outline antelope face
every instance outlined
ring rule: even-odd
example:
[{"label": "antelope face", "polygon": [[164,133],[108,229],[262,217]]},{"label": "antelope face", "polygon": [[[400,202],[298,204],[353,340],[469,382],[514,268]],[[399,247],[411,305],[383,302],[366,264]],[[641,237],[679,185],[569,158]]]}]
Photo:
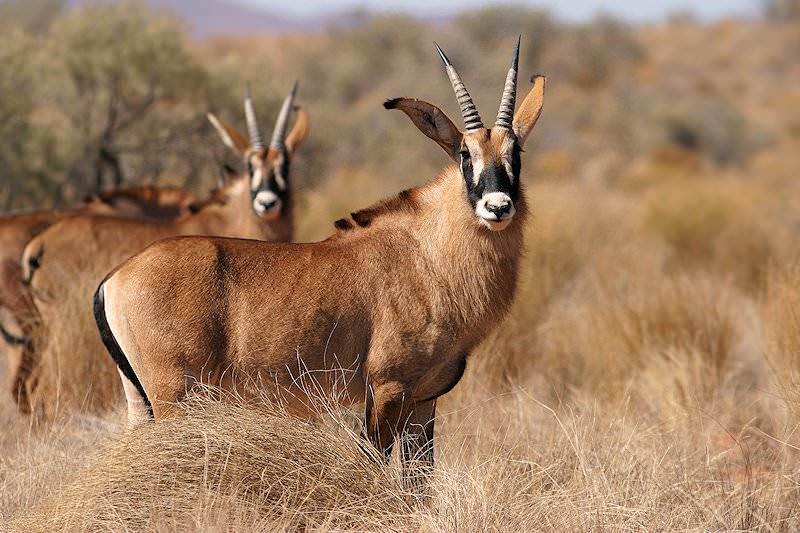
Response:
[{"label": "antelope face", "polygon": [[484,129],[464,134],[459,154],[459,167],[465,183],[468,200],[479,222],[492,231],[501,231],[509,225],[515,214],[515,204],[519,195],[519,181],[521,148],[513,131],[500,128]]},{"label": "antelope face", "polygon": [[477,219],[482,226],[496,232],[508,227],[516,213],[515,204],[519,200],[522,147],[539,118],[543,104],[545,81],[544,76],[532,76],[533,86],[519,108],[515,110],[520,41],[518,40],[507,75],[495,123],[492,128],[485,128],[477,109],[463,82],[450,61],[438,45],[435,45],[442,60],[459,104],[465,127],[461,132],[441,109],[427,102],[412,98],[397,98],[384,102],[384,108],[402,110],[424,134],[435,141],[458,165],[466,187],[466,196]]},{"label": "antelope face", "polygon": [[[262,218],[270,221],[279,219],[286,210],[289,201],[290,189],[288,180],[291,159],[296,149],[301,145],[309,131],[309,121],[307,113],[293,102],[298,88],[296,82],[283,102],[277,118],[269,145],[266,144],[259,126],[248,86],[246,90],[244,105],[248,134],[248,138],[210,113],[208,117],[226,145],[243,155],[249,174],[252,207],[256,214]],[[297,117],[294,125],[287,135],[289,121],[292,111],[296,111]]]},{"label": "antelope face", "polygon": [[271,149],[267,150],[255,150],[248,156],[247,161],[252,202],[252,206],[255,212],[261,217],[268,220],[275,220],[279,218],[287,201],[287,196],[289,191],[288,182],[290,160],[285,150],[278,151]]}]

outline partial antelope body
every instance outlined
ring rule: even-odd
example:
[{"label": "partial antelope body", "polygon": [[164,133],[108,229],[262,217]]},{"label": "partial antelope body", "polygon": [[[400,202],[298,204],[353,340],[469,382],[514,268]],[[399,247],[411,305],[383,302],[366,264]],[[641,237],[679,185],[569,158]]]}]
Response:
[{"label": "partial antelope body", "polygon": [[442,53],[468,128],[460,132],[441,110],[426,102],[405,97],[388,101],[384,107],[404,111],[424,134],[436,141],[458,165],[449,165],[434,180],[336,222],[337,233],[325,241],[309,244],[270,244],[245,240],[199,237],[169,239],[155,244],[120,266],[98,289],[95,299],[95,318],[106,346],[118,365],[128,403],[129,423],[168,416],[197,381],[227,388],[245,386],[246,380],[256,378],[298,415],[309,416],[308,393],[301,383],[313,379],[315,391],[337,394],[346,389],[342,403],[365,403],[365,428],[371,442],[388,455],[399,432],[407,436],[400,455],[406,462],[415,457],[432,467],[432,441],[436,399],[456,386],[464,370],[468,353],[507,313],[515,292],[527,209],[520,174],[520,150],[539,116],[543,101],[544,77],[535,77],[532,90],[514,116],[518,44],[494,128],[484,129],[474,104],[454,68]]},{"label": "partial antelope body", "polygon": [[[250,174],[230,180],[207,201],[194,206],[195,212],[173,221],[145,221],[106,216],[76,216],[53,225],[28,243],[22,257],[23,278],[30,287],[46,333],[56,327],[68,331],[79,331],[82,323],[71,309],[77,296],[79,303],[91,302],[91,295],[104,276],[121,262],[157,240],[178,235],[223,235],[281,242],[290,241],[293,233],[292,202],[289,174],[291,158],[308,133],[308,117],[304,110],[299,109],[293,130],[285,137],[286,127],[293,107],[296,87],[285,100],[275,128],[280,134],[268,148],[262,142],[249,94],[245,105],[248,127],[251,133],[250,143],[234,129],[213,116],[208,116],[227,145],[242,154]],[[79,334],[76,350],[86,351],[85,357],[93,357],[105,364],[103,349],[96,331],[92,328]],[[86,319],[91,323],[90,306],[86,306]],[[36,356],[27,366],[35,368],[38,360]],[[35,382],[28,381],[30,388],[35,388]]]},{"label": "partial antelope body", "polygon": [[20,379],[20,364],[27,356],[17,352],[21,350],[33,350],[30,345],[33,325],[36,319],[36,311],[27,287],[23,285],[20,258],[26,244],[34,237],[58,221],[81,214],[114,214],[125,217],[174,218],[188,213],[195,198],[190,193],[174,188],[161,188],[150,186],[141,186],[101,193],[87,198],[83,206],[73,209],[55,209],[0,216],[0,335],[8,345],[9,365],[13,378],[12,395],[19,404],[24,406],[28,403],[24,384]]},{"label": "partial antelope body", "polygon": [[191,212],[193,205],[197,202],[197,198],[189,192],[176,187],[159,187],[151,185],[144,185],[113,191],[108,191],[89,196],[85,201],[86,208],[83,212],[91,214],[105,214],[120,217],[127,217],[153,219],[157,220],[178,218]]}]

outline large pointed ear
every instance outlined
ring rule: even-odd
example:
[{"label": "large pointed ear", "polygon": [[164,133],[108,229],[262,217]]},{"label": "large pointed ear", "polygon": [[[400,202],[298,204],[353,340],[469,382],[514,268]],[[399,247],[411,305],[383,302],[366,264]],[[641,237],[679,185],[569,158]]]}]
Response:
[{"label": "large pointed ear", "polygon": [[226,163],[222,162],[218,162],[218,173],[216,187],[218,189],[222,189],[230,183],[236,180],[239,176],[235,169]]},{"label": "large pointed ear", "polygon": [[286,139],[285,144],[288,153],[291,154],[300,146],[307,136],[310,129],[310,125],[308,113],[301,106],[295,106],[296,115],[296,119],[293,127]]},{"label": "large pointed ear", "polygon": [[514,116],[513,123],[513,130],[517,137],[519,145],[523,146],[529,134],[540,117],[543,105],[544,93],[546,82],[546,78],[541,75],[535,75],[530,79],[534,85],[524,100]]},{"label": "large pointed ear", "polygon": [[458,162],[463,135],[448,117],[437,107],[427,102],[411,98],[397,98],[385,101],[383,105],[387,109],[399,109],[405,113],[423,134],[437,142],[454,161]]},{"label": "large pointed ear", "polygon": [[214,127],[226,145],[243,156],[249,147],[249,143],[246,138],[242,135],[234,128],[216,117],[216,116],[208,112],[207,117],[209,121]]}]

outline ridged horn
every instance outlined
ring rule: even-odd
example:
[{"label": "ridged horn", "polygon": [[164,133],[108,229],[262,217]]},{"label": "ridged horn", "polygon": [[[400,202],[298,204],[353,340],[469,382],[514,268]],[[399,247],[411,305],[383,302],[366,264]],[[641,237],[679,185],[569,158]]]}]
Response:
[{"label": "ridged horn", "polygon": [[502,97],[495,124],[495,126],[505,128],[511,130],[513,126],[513,119],[515,107],[519,55],[521,36],[520,36],[516,45],[505,83]]},{"label": "ridged horn", "polygon": [[465,125],[465,130],[470,131],[480,129],[484,127],[476,107],[462,80],[449,60],[437,43],[433,42],[444,64],[445,68],[454,90],[457,99],[460,106],[462,115]]},{"label": "ridged horn", "polygon": [[265,147],[264,141],[260,130],[258,124],[251,95],[250,84],[247,82],[245,90],[245,99],[244,104],[246,120],[250,143],[251,148],[259,150],[263,150]]},{"label": "ridged horn", "polygon": [[296,80],[292,89],[283,102],[282,106],[278,115],[270,144],[270,148],[279,151],[283,150],[287,127],[298,87],[298,83]]}]

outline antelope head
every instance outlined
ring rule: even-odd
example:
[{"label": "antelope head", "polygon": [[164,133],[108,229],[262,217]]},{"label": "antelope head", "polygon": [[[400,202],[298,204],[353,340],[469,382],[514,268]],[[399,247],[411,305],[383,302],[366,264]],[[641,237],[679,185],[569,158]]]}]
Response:
[{"label": "antelope head", "polygon": [[515,115],[516,90],[520,40],[518,40],[507,76],[495,124],[490,128],[486,128],[471,97],[459,75],[448,58],[439,46],[435,45],[442,60],[458,101],[465,127],[461,132],[439,108],[427,102],[410,98],[397,98],[384,103],[385,108],[402,110],[425,135],[437,142],[458,165],[465,184],[466,198],[474,212],[477,222],[492,231],[501,231],[510,224],[516,212],[515,206],[520,194],[520,175],[522,147],[540,115],[543,103],[545,80],[544,76],[535,76],[531,79],[533,87]]},{"label": "antelope head", "polygon": [[[292,156],[308,134],[309,126],[308,116],[305,110],[294,104],[298,84],[296,83],[284,100],[276,121],[269,146],[265,144],[257,119],[248,84],[246,91],[244,105],[249,141],[236,130],[210,113],[207,117],[219,134],[226,145],[243,156],[249,177],[252,207],[256,214],[267,220],[277,220],[284,212],[290,200],[289,171]],[[286,133],[292,111],[297,111],[297,119],[288,137]]]}]

